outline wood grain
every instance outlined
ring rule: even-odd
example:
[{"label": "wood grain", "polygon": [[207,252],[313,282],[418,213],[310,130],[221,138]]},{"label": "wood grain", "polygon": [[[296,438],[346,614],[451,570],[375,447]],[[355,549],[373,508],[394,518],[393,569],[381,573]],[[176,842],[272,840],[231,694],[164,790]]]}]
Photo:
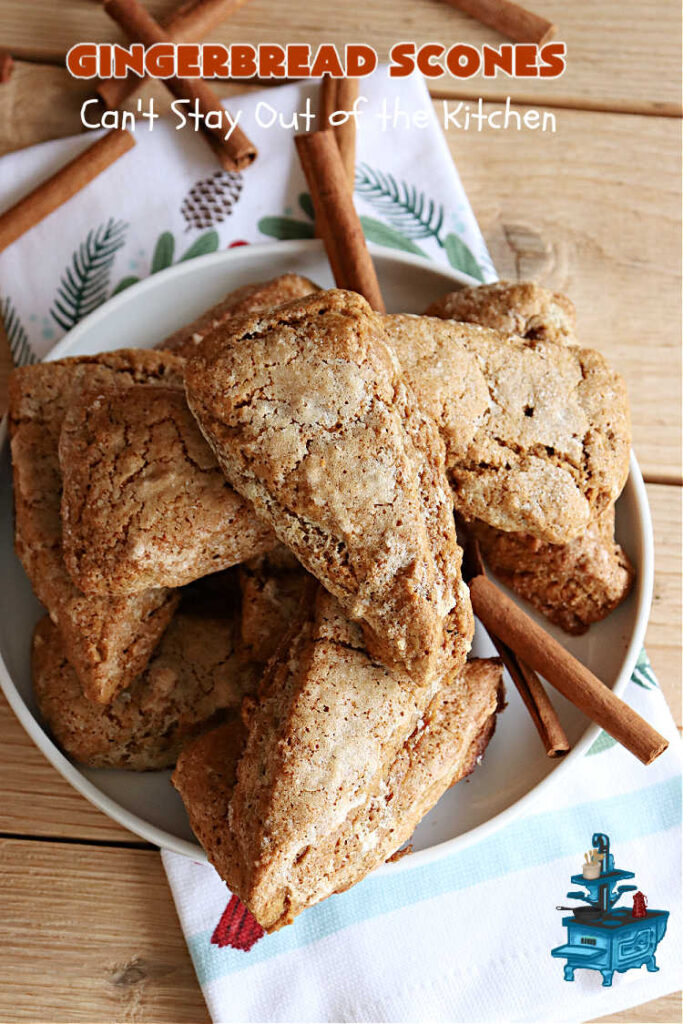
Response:
[{"label": "wood grain", "polygon": [[590,1024],[642,1024],[646,1022],[650,1024],[679,1024],[683,1009],[682,996],[681,992],[675,992],[666,996],[612,1015],[600,1018]]},{"label": "wood grain", "polygon": [[4,952],[0,969],[0,1018],[7,1024],[14,1021],[147,1021],[201,1024],[209,1019],[172,901],[159,855],[156,851],[100,848],[85,845],[7,840],[0,840],[0,889],[4,906],[0,919],[0,946]]},{"label": "wood grain", "polygon": [[[533,10],[559,26],[558,38],[568,45],[568,67],[560,79],[517,80],[475,78],[460,82],[448,76],[432,80],[432,89],[440,95],[498,98],[510,95],[517,100],[563,106],[662,113],[680,113],[681,78],[678,5],[657,0],[602,0],[587,11],[585,4],[569,4],[562,0],[535,0]],[[286,7],[278,0],[251,0],[210,36],[221,43],[265,41],[279,43],[306,41],[315,49],[321,42],[330,42],[342,47],[351,40],[373,44],[384,62],[393,43],[408,39],[420,43],[440,41],[447,45],[457,42],[501,44],[505,38],[439,0],[378,0],[364,5],[361,20],[355,3],[311,6],[310,0],[288,0]],[[17,56],[61,62],[70,45],[83,40],[124,41],[93,0],[30,0],[2,0],[0,7],[0,40]],[[148,0],[147,8],[160,20],[173,8],[177,0]]]}]

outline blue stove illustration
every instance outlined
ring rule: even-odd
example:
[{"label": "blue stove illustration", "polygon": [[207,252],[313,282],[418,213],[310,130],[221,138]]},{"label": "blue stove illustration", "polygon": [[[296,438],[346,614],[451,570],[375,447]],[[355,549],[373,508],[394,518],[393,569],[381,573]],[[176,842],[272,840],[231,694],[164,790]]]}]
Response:
[{"label": "blue stove illustration", "polygon": [[593,847],[599,852],[600,873],[593,879],[580,874],[571,876],[571,884],[583,886],[588,893],[574,890],[567,892],[567,898],[583,901],[584,905],[573,908],[573,915],[562,918],[562,923],[567,929],[567,943],[551,950],[552,957],[565,959],[564,976],[565,981],[573,981],[575,969],[582,968],[596,970],[602,974],[603,986],[611,986],[614,973],[644,966],[651,972],[658,971],[654,951],[666,932],[669,911],[645,909],[643,901],[642,916],[635,916],[631,909],[614,907],[624,893],[635,891],[637,886],[620,884],[626,880],[635,878],[633,871],[616,870],[608,836],[602,833],[595,833],[592,838]]}]

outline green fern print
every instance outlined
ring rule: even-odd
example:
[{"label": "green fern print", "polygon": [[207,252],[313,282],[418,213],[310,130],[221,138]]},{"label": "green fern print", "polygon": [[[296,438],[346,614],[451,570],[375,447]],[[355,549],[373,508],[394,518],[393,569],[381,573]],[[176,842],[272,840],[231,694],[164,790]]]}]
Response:
[{"label": "green fern print", "polygon": [[64,270],[50,314],[58,325],[66,331],[74,327],[82,318],[95,310],[107,297],[110,275],[116,254],[124,244],[128,224],[110,218],[106,223],[90,231],[77,250],[73,252],[71,264]]},{"label": "green fern print", "polygon": [[644,689],[654,689],[658,688],[658,684],[645,649],[641,649],[631,680]]},{"label": "green fern print", "polygon": [[393,175],[376,170],[365,164],[361,164],[356,168],[355,192],[366,200],[382,218],[381,222],[367,216],[361,218],[366,238],[379,244],[426,256],[414,240],[431,238],[444,250],[451,266],[482,282],[485,277],[473,253],[462,239],[454,233],[444,233],[445,211],[442,203],[436,203],[414,185],[397,181]]},{"label": "green fern print", "polygon": [[[154,274],[173,265],[175,252],[175,239],[172,233],[165,230],[157,239],[151,261],[150,273]],[[182,262],[203,255],[217,251],[219,244],[219,236],[215,230],[210,230],[197,237],[191,245],[182,253],[177,262]],[[120,293],[140,280],[139,276],[128,276],[119,281],[113,290],[112,295]]]},{"label": "green fern print", "polygon": [[9,297],[5,297],[0,303],[0,316],[7,337],[14,366],[18,367],[28,365],[37,362],[37,358],[30,344],[27,333],[16,310]]},{"label": "green fern print", "polygon": [[[445,233],[445,212],[443,204],[437,203],[414,185],[397,181],[393,175],[374,169],[361,163],[356,169],[355,192],[371,205],[380,218],[361,216],[360,220],[367,240],[377,244],[428,258],[427,254],[416,242],[421,239],[433,239],[444,251],[451,266],[482,282],[486,279],[476,258],[464,241],[455,233]],[[315,234],[313,206],[308,192],[298,196],[299,207],[308,219],[303,220],[288,216],[264,216],[258,223],[259,230],[267,236],[282,239],[314,238]]]}]

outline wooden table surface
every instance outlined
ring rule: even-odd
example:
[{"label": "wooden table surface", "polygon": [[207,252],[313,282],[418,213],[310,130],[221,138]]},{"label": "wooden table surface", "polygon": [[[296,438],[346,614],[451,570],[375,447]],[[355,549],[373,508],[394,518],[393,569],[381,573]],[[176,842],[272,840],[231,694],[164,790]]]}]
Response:
[{"label": "wooden table surface", "polygon": [[[653,609],[647,635],[647,649],[680,729],[681,723],[681,410],[680,365],[681,239],[680,212],[681,92],[679,5],[659,0],[598,0],[593,4],[534,0],[533,8],[556,22],[568,47],[568,68],[563,78],[529,83],[435,80],[434,102],[481,97],[495,103],[510,95],[516,104],[544,106],[557,113],[557,135],[486,131],[450,134],[447,139],[500,275],[512,278],[530,277],[568,292],[577,306],[582,342],[603,350],[630,383],[634,443],[646,481],[655,527],[656,571]],[[0,697],[0,949],[0,1020],[204,1022],[208,1019],[157,852],[109,820],[71,789],[37,751]],[[62,61],[69,46],[82,39],[115,40],[121,37],[93,0],[0,0],[0,43],[18,58],[11,81],[0,86],[0,153],[80,130],[79,108],[89,89],[66,74]],[[220,41],[371,42],[383,56],[398,39],[500,42],[500,37],[438,0],[377,0],[372,4],[311,5],[310,0],[252,0],[211,37]],[[680,993],[605,1019],[623,1021],[680,1021]],[[3,403],[9,359],[5,345],[0,352],[0,392]],[[173,0],[149,0],[149,9],[161,16],[174,6]],[[164,89],[157,83],[150,88],[161,98]]]}]

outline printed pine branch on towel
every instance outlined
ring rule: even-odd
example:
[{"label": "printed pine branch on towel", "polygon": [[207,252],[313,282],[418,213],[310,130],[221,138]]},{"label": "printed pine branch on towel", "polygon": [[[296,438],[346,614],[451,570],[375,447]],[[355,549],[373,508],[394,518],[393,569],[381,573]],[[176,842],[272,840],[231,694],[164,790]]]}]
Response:
[{"label": "printed pine branch on towel", "polygon": [[66,332],[100,305],[107,297],[111,272],[116,254],[124,243],[128,224],[110,218],[106,223],[88,232],[86,238],[73,253],[71,263],[65,268],[50,313],[52,317]]},{"label": "printed pine branch on towel", "polygon": [[0,303],[0,317],[8,341],[14,367],[24,366],[37,362],[37,358],[30,344],[27,332],[14,306],[9,297],[5,297]]},{"label": "printed pine branch on towel", "polygon": [[442,245],[441,233],[444,223],[444,206],[426,197],[425,193],[403,181],[398,183],[393,175],[370,167],[366,164],[360,164],[356,171],[355,192],[363,197],[382,215],[385,220],[406,237],[415,239],[432,237]]}]

